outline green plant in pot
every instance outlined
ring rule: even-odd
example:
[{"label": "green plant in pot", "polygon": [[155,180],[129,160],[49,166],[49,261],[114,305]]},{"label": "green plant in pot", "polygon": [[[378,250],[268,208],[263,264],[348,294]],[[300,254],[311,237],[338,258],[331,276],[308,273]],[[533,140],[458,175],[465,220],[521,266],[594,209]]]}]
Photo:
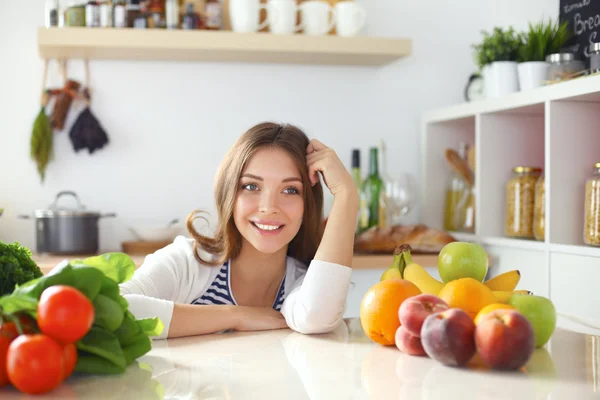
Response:
[{"label": "green plant in pot", "polygon": [[550,20],[547,22],[542,21],[536,24],[529,24],[529,30],[523,33],[522,38],[522,44],[518,52],[518,70],[520,89],[525,90],[537,87],[542,86],[548,77],[548,72],[549,64],[545,61],[547,56],[555,53],[559,53],[571,36],[567,22],[561,23]]},{"label": "green plant in pot", "polygon": [[511,27],[506,29],[499,27],[495,27],[492,32],[482,31],[483,39],[480,43],[473,45],[475,52],[475,61],[481,72],[484,79],[485,93],[487,97],[499,97],[514,92],[518,91],[517,62],[518,54],[519,50],[522,45],[522,37]]}]

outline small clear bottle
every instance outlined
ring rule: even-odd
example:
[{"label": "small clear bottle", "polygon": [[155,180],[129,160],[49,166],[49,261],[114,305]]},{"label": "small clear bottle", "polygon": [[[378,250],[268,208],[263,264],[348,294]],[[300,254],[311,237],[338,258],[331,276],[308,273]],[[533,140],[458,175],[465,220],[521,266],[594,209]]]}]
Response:
[{"label": "small clear bottle", "polygon": [[[462,176],[453,170],[451,170],[446,188],[444,223],[444,229],[447,231],[457,231],[461,229],[465,223],[467,199],[469,186]],[[459,156],[466,161],[469,144],[461,141],[459,148]]]},{"label": "small clear bottle", "polygon": [[586,245],[600,246],[600,163],[596,163],[594,166],[592,175],[587,179],[585,189],[584,229],[583,238]]}]

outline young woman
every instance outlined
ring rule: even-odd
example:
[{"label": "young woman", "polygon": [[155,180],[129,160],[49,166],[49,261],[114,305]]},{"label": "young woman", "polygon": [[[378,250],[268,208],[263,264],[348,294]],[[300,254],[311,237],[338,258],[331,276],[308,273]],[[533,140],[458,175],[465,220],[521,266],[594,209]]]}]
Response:
[{"label": "young woman", "polygon": [[[333,331],[342,320],[350,281],[355,227],[358,207],[358,193],[351,176],[333,150],[316,140],[310,140],[297,126],[262,123],[245,132],[229,151],[218,170],[214,189],[219,221],[214,237],[203,236],[194,229],[193,222],[198,216],[196,211],[188,217],[187,226],[192,238],[178,237],[168,246],[148,256],[131,280],[121,285],[121,292],[129,302],[132,313],[138,318],[159,317],[166,326],[160,338],[214,333],[230,329],[248,331],[289,328],[302,333],[323,333]],[[320,183],[319,174],[334,197],[326,225],[323,230],[323,189]]]}]

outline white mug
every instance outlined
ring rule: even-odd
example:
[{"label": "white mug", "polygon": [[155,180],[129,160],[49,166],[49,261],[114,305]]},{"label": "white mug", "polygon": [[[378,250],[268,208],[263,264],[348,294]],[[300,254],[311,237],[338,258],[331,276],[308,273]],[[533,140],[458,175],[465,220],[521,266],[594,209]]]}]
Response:
[{"label": "white mug", "polygon": [[269,27],[270,32],[274,34],[293,34],[302,28],[302,23],[296,25],[298,7],[296,1],[297,0],[268,0],[268,8],[269,12],[273,12],[278,17],[270,22]]},{"label": "white mug", "polygon": [[335,23],[335,11],[326,1],[318,0],[311,0],[301,4],[299,8],[301,12],[301,25],[304,30],[304,34],[314,36],[326,35],[333,27]]},{"label": "white mug", "polygon": [[[256,32],[262,29],[278,17],[275,15],[271,15],[271,12],[266,5],[262,5],[259,0],[229,0],[229,6],[230,22],[233,31],[245,33],[252,32]],[[267,17],[263,23],[260,23],[260,13],[261,9],[267,9]]]},{"label": "white mug", "polygon": [[347,37],[356,36],[363,27],[366,21],[366,10],[353,1],[343,1],[335,4],[336,34],[340,36]]}]

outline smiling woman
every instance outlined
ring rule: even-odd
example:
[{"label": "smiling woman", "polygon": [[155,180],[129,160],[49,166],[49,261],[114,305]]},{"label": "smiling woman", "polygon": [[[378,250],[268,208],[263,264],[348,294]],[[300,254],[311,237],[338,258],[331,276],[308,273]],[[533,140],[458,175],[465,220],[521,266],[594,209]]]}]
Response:
[{"label": "smiling woman", "polygon": [[[310,140],[297,126],[263,123],[253,127],[241,136],[227,153],[217,173],[215,184],[215,198],[219,223],[213,237],[201,235],[194,228],[193,223],[200,213],[196,211],[189,215],[187,225],[192,238],[179,237],[170,245],[147,257],[132,279],[121,286],[121,291],[130,303],[130,308],[137,318],[159,316],[166,327],[162,337],[174,337],[218,332],[231,329],[252,331],[284,328],[289,327],[301,333],[320,333],[332,331],[342,320],[350,281],[354,234],[358,205],[357,192],[351,177],[334,151],[315,139]],[[318,176],[321,175],[334,198],[327,225],[323,231],[323,189]]]}]

